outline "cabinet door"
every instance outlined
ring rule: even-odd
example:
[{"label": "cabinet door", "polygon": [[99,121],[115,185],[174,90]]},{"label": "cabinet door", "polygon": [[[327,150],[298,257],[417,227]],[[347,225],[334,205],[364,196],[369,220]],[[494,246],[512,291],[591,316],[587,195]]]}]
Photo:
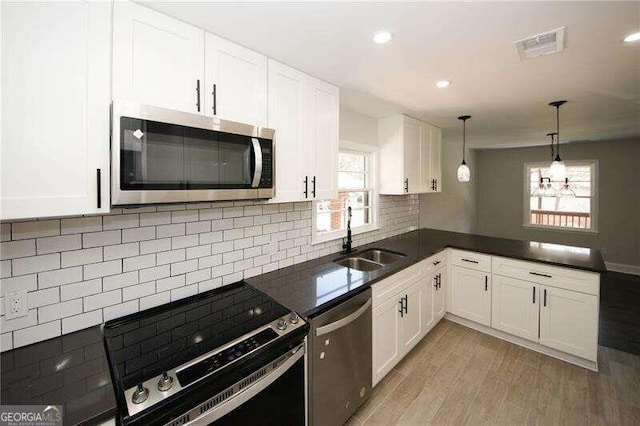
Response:
[{"label": "cabinet door", "polygon": [[411,350],[419,341],[421,337],[422,327],[422,311],[421,307],[422,291],[424,287],[423,282],[419,281],[409,287],[403,292],[399,296],[405,300],[405,309],[403,314],[401,314],[400,325],[400,335],[401,343],[400,352],[403,356]]},{"label": "cabinet door", "polygon": [[420,174],[420,192],[426,193],[435,191],[433,189],[431,166],[431,148],[432,150],[430,126],[426,124],[422,124],[420,127],[420,137],[419,154],[420,164],[419,168]]},{"label": "cabinet door", "polygon": [[447,267],[443,267],[435,271],[434,275],[439,277],[439,286],[433,290],[435,290],[433,298],[433,308],[434,322],[436,323],[445,316],[446,312],[445,294],[446,294],[448,284]]},{"label": "cabinet door", "polygon": [[265,56],[208,33],[205,37],[205,83],[203,93],[206,114],[229,120],[263,127],[267,126],[267,60]]},{"label": "cabinet door", "polygon": [[545,286],[541,286],[542,305],[540,309],[540,343],[544,345],[596,362],[597,354],[598,328],[598,300],[597,296]]},{"label": "cabinet door", "polygon": [[137,4],[118,1],[114,3],[113,36],[113,90],[114,98],[124,98],[147,104],[189,112],[204,112],[203,96],[205,91],[203,78],[204,70],[204,31]]},{"label": "cabinet door", "polygon": [[538,342],[539,312],[540,292],[537,284],[497,275],[493,275],[492,295],[492,327],[529,340]]},{"label": "cabinet door", "polygon": [[479,271],[453,266],[450,283],[451,299],[451,312],[459,316],[490,327],[491,321],[491,277],[486,273]]},{"label": "cabinet door", "polygon": [[[442,133],[441,129],[436,128],[432,126],[429,126],[430,142],[429,149],[430,147],[429,156],[429,165],[428,169],[430,173],[429,182],[429,190],[432,192],[441,192],[442,177],[441,176],[441,155]],[[434,189],[431,191],[431,181],[434,180]]]},{"label": "cabinet door", "polygon": [[308,103],[307,118],[307,130],[309,134],[305,141],[304,151],[309,155],[310,196],[316,199],[337,199],[337,169],[339,130],[338,126],[339,104],[339,90],[334,86],[308,76],[306,90]]},{"label": "cabinet door", "polygon": [[276,197],[270,202],[281,202],[302,201],[309,199],[311,182],[308,182],[308,196],[304,192],[305,187],[304,180],[308,175],[307,171],[308,165],[308,153],[305,149],[305,140],[307,136],[305,132],[305,87],[307,76],[303,73],[272,60],[268,60],[268,67],[268,126],[275,130],[275,165]]},{"label": "cabinet door", "polygon": [[420,178],[421,174],[420,169],[420,139],[421,131],[419,122],[406,117],[403,126],[403,156],[405,188],[409,187],[407,193],[419,193],[422,189]]},{"label": "cabinet door", "polygon": [[422,306],[421,305],[422,313],[422,335],[426,334],[436,323],[435,315],[436,301],[435,301],[438,296],[437,273],[429,273],[428,276],[421,280],[423,286],[421,294]]},{"label": "cabinet door", "polygon": [[[1,220],[109,212],[109,132],[111,17],[111,4],[88,2],[52,3],[2,2],[3,67],[2,74],[2,136],[0,173],[2,199]],[[98,174],[100,174],[100,193],[98,186]]]},{"label": "cabinet door", "polygon": [[399,310],[401,306],[399,299],[392,298],[373,309],[372,317],[373,373],[373,387],[399,362],[401,356],[399,352],[400,347],[399,326],[400,315]]}]

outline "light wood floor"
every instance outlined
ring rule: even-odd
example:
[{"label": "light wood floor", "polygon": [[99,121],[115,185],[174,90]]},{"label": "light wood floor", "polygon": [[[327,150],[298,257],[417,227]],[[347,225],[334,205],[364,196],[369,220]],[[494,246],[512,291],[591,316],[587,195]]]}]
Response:
[{"label": "light wood floor", "polygon": [[349,421],[346,425],[416,425],[439,424],[466,425],[494,424],[505,425],[640,425],[640,357],[603,347],[599,348],[599,374],[497,339],[443,319],[414,349],[407,357],[376,386],[369,400]]}]

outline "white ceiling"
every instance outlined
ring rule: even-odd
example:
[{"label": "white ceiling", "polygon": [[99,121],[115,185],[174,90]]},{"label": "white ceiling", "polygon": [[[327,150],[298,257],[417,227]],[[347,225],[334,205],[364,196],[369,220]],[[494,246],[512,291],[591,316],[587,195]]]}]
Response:
[{"label": "white ceiling", "polygon": [[[520,146],[548,143],[546,133],[555,129],[555,112],[547,103],[561,98],[570,102],[561,109],[562,140],[596,140],[640,135],[640,43],[625,45],[620,41],[626,34],[640,30],[640,2],[603,2],[528,2],[334,3],[272,3],[145,2],[148,6],[258,51],[341,87],[341,106],[376,118],[403,111],[446,129],[459,129],[458,115],[469,114],[473,117],[467,124],[468,143],[472,147]],[[562,53],[520,62],[513,41],[561,26],[567,26],[566,50]],[[374,45],[370,36],[381,28],[394,32],[395,39],[387,45]],[[436,89],[435,81],[447,78],[453,82],[449,89]]]}]

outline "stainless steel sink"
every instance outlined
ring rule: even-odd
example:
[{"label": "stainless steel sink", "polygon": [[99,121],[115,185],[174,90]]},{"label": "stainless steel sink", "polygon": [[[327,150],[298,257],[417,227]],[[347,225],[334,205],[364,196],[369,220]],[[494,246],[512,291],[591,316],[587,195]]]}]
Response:
[{"label": "stainless steel sink", "polygon": [[383,267],[385,265],[378,263],[369,260],[357,257],[350,257],[334,261],[337,264],[349,268],[361,271],[372,271]]},{"label": "stainless steel sink", "polygon": [[389,264],[406,257],[404,254],[394,252],[386,250],[378,249],[369,249],[357,255],[357,257],[368,260],[385,265]]},{"label": "stainless steel sink", "polygon": [[334,261],[334,263],[353,269],[361,271],[372,271],[383,267],[407,256],[403,254],[381,249],[369,249],[350,257],[345,258]]}]

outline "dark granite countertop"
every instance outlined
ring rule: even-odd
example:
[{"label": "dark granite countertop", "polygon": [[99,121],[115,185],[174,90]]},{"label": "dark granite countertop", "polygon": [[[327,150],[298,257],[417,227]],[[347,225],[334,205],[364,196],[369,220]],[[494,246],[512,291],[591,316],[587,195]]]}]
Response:
[{"label": "dark granite countertop", "polygon": [[100,325],[90,328],[6,352],[0,355],[0,366],[1,398],[2,404],[29,405],[63,405],[64,425],[87,424],[94,424],[115,416],[116,404],[104,347]]},{"label": "dark granite countertop", "polygon": [[[449,247],[597,272],[607,272],[604,263],[598,250],[426,229],[422,229],[358,247],[358,251],[374,248],[382,248],[407,254],[405,258],[383,268],[370,272],[353,271],[335,264],[333,260],[344,256],[337,253],[248,279],[247,283],[272,297],[282,304],[306,317],[311,317],[366,289],[372,284],[400,270]],[[2,353],[0,357],[1,400],[3,404],[64,404],[64,424],[95,424],[114,416],[116,412],[116,404],[104,348],[100,325],[87,329]]]},{"label": "dark granite countertop", "polygon": [[306,317],[312,317],[334,306],[358,293],[378,281],[396,272],[449,247],[495,255],[602,273],[607,271],[600,252],[594,249],[500,238],[478,235],[428,229],[421,229],[358,247],[358,251],[374,248],[381,248],[402,253],[407,257],[372,272],[363,272],[345,268],[332,262],[345,256],[336,253],[293,266],[281,269],[246,280],[248,284],[269,295],[282,304]]}]

